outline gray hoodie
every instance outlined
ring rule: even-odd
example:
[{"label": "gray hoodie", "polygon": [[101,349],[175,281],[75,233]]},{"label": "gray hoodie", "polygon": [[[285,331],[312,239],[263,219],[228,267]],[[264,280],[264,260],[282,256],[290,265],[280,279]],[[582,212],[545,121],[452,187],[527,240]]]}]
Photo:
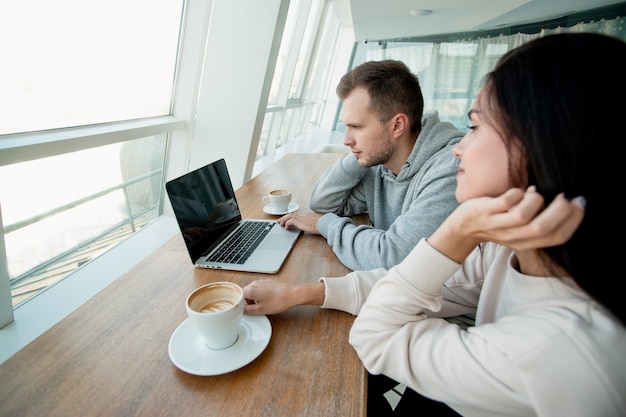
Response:
[{"label": "gray hoodie", "polygon": [[[377,268],[390,268],[404,259],[422,237],[428,237],[458,205],[455,195],[458,160],[452,154],[453,147],[465,135],[450,123],[440,121],[437,112],[424,113],[421,132],[407,161],[397,176],[381,165],[363,169],[351,153],[344,156],[326,171],[319,179],[311,195],[309,205],[312,210],[326,214],[319,219],[317,226],[319,231],[326,239],[341,262],[351,270],[367,270]],[[371,225],[355,225],[348,216],[368,213]]]}]

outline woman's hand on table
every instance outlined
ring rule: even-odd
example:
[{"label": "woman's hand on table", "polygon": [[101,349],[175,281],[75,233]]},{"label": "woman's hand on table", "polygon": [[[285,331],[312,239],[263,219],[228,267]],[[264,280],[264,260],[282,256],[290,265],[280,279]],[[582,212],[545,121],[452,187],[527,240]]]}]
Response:
[{"label": "woman's hand on table", "polygon": [[299,284],[285,283],[269,279],[263,279],[254,281],[243,288],[245,298],[247,303],[244,308],[244,314],[269,315],[278,314],[292,307],[299,305],[322,305],[324,298],[324,292],[325,288],[323,282]]}]

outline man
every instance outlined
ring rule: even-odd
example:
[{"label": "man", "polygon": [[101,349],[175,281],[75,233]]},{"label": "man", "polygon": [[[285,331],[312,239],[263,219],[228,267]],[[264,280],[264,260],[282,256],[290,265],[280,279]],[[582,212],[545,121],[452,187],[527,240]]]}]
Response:
[{"label": "man", "polygon": [[[381,267],[389,269],[402,260],[422,237],[429,236],[457,206],[455,193],[458,162],[452,155],[452,148],[464,135],[450,123],[440,121],[436,112],[423,115],[423,98],[418,79],[403,62],[391,60],[367,62],[356,67],[343,76],[337,88],[337,94],[343,102],[342,117],[346,130],[343,143],[350,148],[351,154],[344,156],[321,176],[312,193],[309,204],[314,213],[294,212],[281,217],[277,222],[287,228],[295,226],[306,232],[324,236],[341,262],[352,270],[367,270]],[[368,213],[371,225],[355,225],[349,216]]]},{"label": "man", "polygon": [[[322,175],[314,188],[309,204],[315,213],[293,212],[282,217],[277,221],[285,227],[296,226],[306,232],[324,235],[343,264],[356,271],[378,270],[364,275],[363,290],[357,296],[363,301],[379,277],[380,268],[389,269],[404,259],[422,237],[430,236],[458,205],[455,195],[458,160],[452,155],[452,149],[464,135],[450,123],[440,121],[436,112],[423,115],[423,96],[417,79],[401,61],[369,61],[356,67],[342,77],[336,92],[343,101],[342,120],[346,127],[344,143],[353,152],[343,157]],[[269,280],[256,280],[243,289],[248,303],[245,307],[246,314],[276,314],[298,305],[318,305],[324,308],[342,310],[354,315],[358,314],[359,300],[347,307],[343,301],[344,295],[353,291],[351,280],[321,277],[317,283],[290,284]],[[372,225],[354,225],[349,216],[368,213]],[[467,309],[460,308],[458,314],[468,314]]]}]

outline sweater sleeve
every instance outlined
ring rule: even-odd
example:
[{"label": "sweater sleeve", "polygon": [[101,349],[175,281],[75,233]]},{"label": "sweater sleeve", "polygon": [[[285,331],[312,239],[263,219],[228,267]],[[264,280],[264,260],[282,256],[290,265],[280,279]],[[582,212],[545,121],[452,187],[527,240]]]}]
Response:
[{"label": "sweater sleeve", "polygon": [[324,303],[320,308],[341,310],[353,315],[357,315],[368,296],[371,289],[378,280],[388,272],[383,268],[369,271],[356,271],[342,277],[331,278],[325,277],[319,279],[325,283],[325,294]]}]

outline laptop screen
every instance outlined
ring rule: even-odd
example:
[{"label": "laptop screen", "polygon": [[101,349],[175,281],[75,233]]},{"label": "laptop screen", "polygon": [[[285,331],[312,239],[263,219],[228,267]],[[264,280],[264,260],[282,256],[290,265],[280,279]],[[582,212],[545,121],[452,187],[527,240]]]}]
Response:
[{"label": "laptop screen", "polygon": [[206,254],[221,242],[222,238],[233,230],[241,219],[241,215],[224,158],[181,176],[166,183],[166,189],[175,215],[185,242],[194,261]]}]

